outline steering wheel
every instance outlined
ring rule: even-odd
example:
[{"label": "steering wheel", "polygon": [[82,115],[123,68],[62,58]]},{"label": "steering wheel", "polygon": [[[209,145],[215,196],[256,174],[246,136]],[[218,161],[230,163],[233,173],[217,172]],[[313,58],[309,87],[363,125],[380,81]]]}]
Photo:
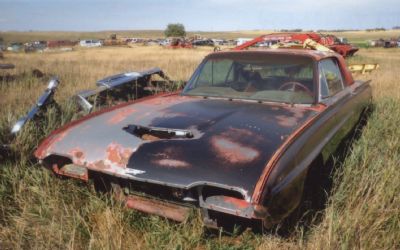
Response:
[{"label": "steering wheel", "polygon": [[311,96],[313,96],[313,94],[308,87],[299,82],[294,81],[290,81],[283,84],[279,89],[280,90],[289,90],[295,92],[296,90],[296,88],[297,86],[299,90],[305,92]]}]

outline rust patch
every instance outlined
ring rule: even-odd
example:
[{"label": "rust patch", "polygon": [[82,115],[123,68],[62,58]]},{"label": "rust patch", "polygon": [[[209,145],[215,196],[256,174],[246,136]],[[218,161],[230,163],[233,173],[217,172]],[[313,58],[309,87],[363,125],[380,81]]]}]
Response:
[{"label": "rust patch", "polygon": [[315,111],[320,112],[321,112],[326,109],[327,106],[324,104],[318,104],[315,106],[313,106],[308,109]]},{"label": "rust patch", "polygon": [[[226,131],[220,134],[220,136],[228,138],[233,141],[242,141],[246,139],[247,138],[251,138],[251,141],[257,143],[258,143],[263,140],[265,140],[266,139],[260,136],[256,136],[258,135],[253,131],[248,128],[237,128],[229,127]],[[254,126],[254,127],[251,128],[255,130],[259,130],[261,129]]]},{"label": "rust patch", "polygon": [[183,112],[179,112],[165,111],[167,112],[163,113],[163,118],[167,118],[182,117],[187,117],[188,115],[188,114]]},{"label": "rust patch", "polygon": [[305,112],[306,111],[302,109],[298,109],[296,110],[291,110],[291,113],[292,111],[294,117],[298,119],[300,119],[304,117]]},{"label": "rust patch", "polygon": [[162,159],[160,160],[154,161],[155,164],[165,167],[170,168],[189,168],[190,166],[190,164],[186,162],[181,160],[171,159]]},{"label": "rust patch", "polygon": [[277,120],[278,124],[284,127],[293,127],[297,125],[304,116],[305,112],[305,110],[300,109],[296,109],[294,110],[290,110],[291,115],[278,115],[275,117]]},{"label": "rust patch", "polygon": [[157,215],[161,216],[177,221],[181,222],[185,220],[190,212],[190,208],[181,206],[175,204],[152,199],[133,195],[125,196],[125,202],[127,207],[143,212]]},{"label": "rust patch", "polygon": [[112,125],[118,124],[119,123],[126,119],[127,117],[136,111],[135,109],[131,107],[128,107],[124,109],[119,111],[110,118],[107,120],[107,124]]},{"label": "rust patch", "polygon": [[182,91],[178,91],[175,93],[169,94],[164,94],[164,96],[161,98],[150,98],[148,99],[144,102],[141,103],[144,105],[151,105],[149,106],[163,105],[171,103],[181,103],[185,101],[186,100],[190,100],[190,97],[186,96],[179,96],[179,99],[176,98],[176,93],[179,93]]},{"label": "rust patch", "polygon": [[223,198],[224,202],[233,204],[233,205],[239,209],[247,209],[245,208],[249,207],[249,203],[244,200],[235,198],[233,197],[224,196]]},{"label": "rust patch", "polygon": [[211,143],[212,147],[216,150],[218,157],[222,158],[223,160],[233,164],[239,164],[246,163],[250,162],[254,160],[259,156],[259,152],[255,149],[250,147],[245,146],[237,142],[235,142],[230,139],[223,136],[212,136]]},{"label": "rust patch", "polygon": [[156,136],[149,134],[143,134],[141,137],[141,139],[149,141],[153,141],[160,140],[160,138]]},{"label": "rust patch", "polygon": [[236,137],[253,137],[254,135],[255,134],[251,131],[247,129],[237,128],[230,127],[226,133],[229,133],[231,135],[236,135]]},{"label": "rust patch", "polygon": [[171,147],[167,147],[162,151],[153,155],[153,160],[151,161],[152,163],[161,167],[172,168],[190,168],[191,166],[192,165],[187,162],[182,160],[177,159],[181,156],[181,150],[177,148]]},{"label": "rust patch", "polygon": [[291,127],[295,126],[298,122],[298,118],[294,117],[287,116],[283,115],[276,116],[276,117],[278,124],[284,127]]},{"label": "rust patch", "polygon": [[[179,91],[173,92],[156,94],[151,96],[145,97],[127,102],[97,111],[69,123],[53,131],[39,146],[35,152],[35,156],[39,159],[43,159],[52,148],[55,143],[62,140],[69,132],[69,128],[75,127],[74,126],[92,118],[111,111],[119,110],[123,110],[130,109],[133,114],[132,107],[127,107],[130,105],[140,103],[144,104],[147,102],[151,103],[155,99],[161,98],[162,97],[168,99],[174,100],[181,91],[180,89]],[[110,119],[111,125],[118,119],[115,116],[114,119]],[[178,98],[185,100],[190,98],[188,97],[184,98],[182,96]],[[121,120],[122,122],[126,117]]]},{"label": "rust patch", "polygon": [[130,156],[133,152],[133,149],[127,148],[125,148],[120,145],[115,143],[111,143],[107,148],[106,150],[107,154],[107,160],[108,160],[112,163],[116,164],[122,167],[126,167],[126,165],[128,162]]},{"label": "rust patch", "polygon": [[75,164],[82,165],[84,164],[85,156],[84,152],[79,148],[75,148],[69,151],[69,155],[73,156],[72,157],[72,160]]},{"label": "rust patch", "polygon": [[172,147],[168,147],[166,148],[161,152],[154,154],[153,153],[154,157],[159,158],[166,159],[164,158],[169,158],[171,156],[175,155],[179,155],[179,150]]},{"label": "rust patch", "polygon": [[[145,112],[146,110],[146,109],[145,109],[140,106],[135,108],[138,108],[138,112],[135,116],[135,121],[140,121],[147,118],[147,117],[151,117],[150,116],[155,114],[156,111],[152,112]],[[148,110],[150,109],[147,109],[147,111]]]},{"label": "rust patch", "polygon": [[262,193],[267,180],[268,179],[270,174],[275,166],[276,163],[279,159],[288,145],[290,145],[295,139],[298,136],[319,117],[321,113],[320,113],[305,121],[301,126],[291,133],[283,143],[275,152],[270,159],[264,169],[262,174],[257,182],[253,192],[252,199],[253,203],[259,203],[261,198]]},{"label": "rust patch", "polygon": [[111,168],[109,166],[105,164],[103,160],[98,160],[100,161],[97,161],[93,163],[89,164],[90,169],[91,168],[104,170],[105,169]]},{"label": "rust patch", "polygon": [[59,175],[66,176],[74,178],[80,179],[87,182],[89,179],[87,172],[83,175],[78,175],[71,173],[63,171],[63,169],[60,169],[58,165],[57,164],[53,164],[52,167],[53,172]]}]

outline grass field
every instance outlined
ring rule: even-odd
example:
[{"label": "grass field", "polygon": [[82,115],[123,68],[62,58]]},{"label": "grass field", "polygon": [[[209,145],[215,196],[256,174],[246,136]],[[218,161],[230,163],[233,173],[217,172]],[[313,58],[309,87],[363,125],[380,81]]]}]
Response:
[{"label": "grass field", "polygon": [[[42,137],[40,130],[47,132],[75,117],[70,111],[68,98],[77,91],[93,87],[96,80],[122,71],[139,70],[155,66],[162,68],[173,79],[186,80],[199,62],[210,50],[206,49],[170,50],[157,47],[137,47],[133,48],[100,48],[58,53],[15,54],[7,53],[1,63],[13,63],[18,66],[9,73],[18,74],[37,68],[49,74],[58,75],[61,81],[56,97],[64,113],[59,120],[51,113],[46,117],[48,125],[42,127],[28,126],[12,145],[18,152],[14,160],[4,160],[0,164],[0,249],[104,249],[283,249],[400,249],[400,243],[400,134],[400,86],[399,81],[400,69],[400,49],[362,49],[350,62],[375,62],[381,65],[379,71],[359,77],[372,80],[375,109],[361,135],[333,178],[334,187],[326,208],[321,213],[323,218],[309,228],[300,225],[288,236],[280,236],[273,233],[262,235],[247,231],[230,235],[204,231],[196,213],[185,223],[177,224],[155,216],[146,216],[134,211],[128,210],[108,196],[96,193],[91,185],[85,185],[75,181],[57,179],[39,165],[30,162],[28,155],[37,145]],[[0,142],[5,142],[8,129],[15,120],[26,112],[45,88],[45,80],[33,78],[29,73],[14,81],[0,84]]]}]

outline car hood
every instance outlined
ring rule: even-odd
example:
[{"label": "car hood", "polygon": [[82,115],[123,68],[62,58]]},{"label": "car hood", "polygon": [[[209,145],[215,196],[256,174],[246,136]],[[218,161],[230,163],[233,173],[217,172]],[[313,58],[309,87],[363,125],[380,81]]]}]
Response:
[{"label": "car hood", "polygon": [[[75,164],[85,166],[90,169],[127,178],[177,187],[186,188],[207,184],[238,190],[246,197],[251,197],[256,184],[273,153],[281,146],[291,133],[317,113],[305,108],[250,102],[171,95],[167,95],[138,101],[95,113],[55,131],[44,141],[35,153],[36,157],[42,160],[51,155],[65,156],[71,159]],[[123,128],[132,125],[154,128],[165,128],[186,130],[192,132],[193,138],[178,138],[160,139],[149,136],[139,136],[128,132]]]}]

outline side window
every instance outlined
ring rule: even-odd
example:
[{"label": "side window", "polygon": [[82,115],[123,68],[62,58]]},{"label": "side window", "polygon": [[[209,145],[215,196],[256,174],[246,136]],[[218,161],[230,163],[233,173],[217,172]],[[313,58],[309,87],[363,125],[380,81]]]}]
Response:
[{"label": "side window", "polygon": [[212,61],[207,61],[204,65],[201,71],[201,73],[198,78],[196,83],[198,84],[195,84],[201,86],[204,85],[211,85],[212,81]]},{"label": "side window", "polygon": [[230,60],[210,60],[206,62],[206,63],[203,67],[201,74],[198,79],[197,81],[197,85],[220,85],[233,80],[233,73],[231,69],[232,67],[232,61]]},{"label": "side window", "polygon": [[319,66],[320,90],[320,96],[323,97],[333,96],[344,88],[342,76],[339,68],[336,62],[332,59],[327,59],[320,62]]}]

